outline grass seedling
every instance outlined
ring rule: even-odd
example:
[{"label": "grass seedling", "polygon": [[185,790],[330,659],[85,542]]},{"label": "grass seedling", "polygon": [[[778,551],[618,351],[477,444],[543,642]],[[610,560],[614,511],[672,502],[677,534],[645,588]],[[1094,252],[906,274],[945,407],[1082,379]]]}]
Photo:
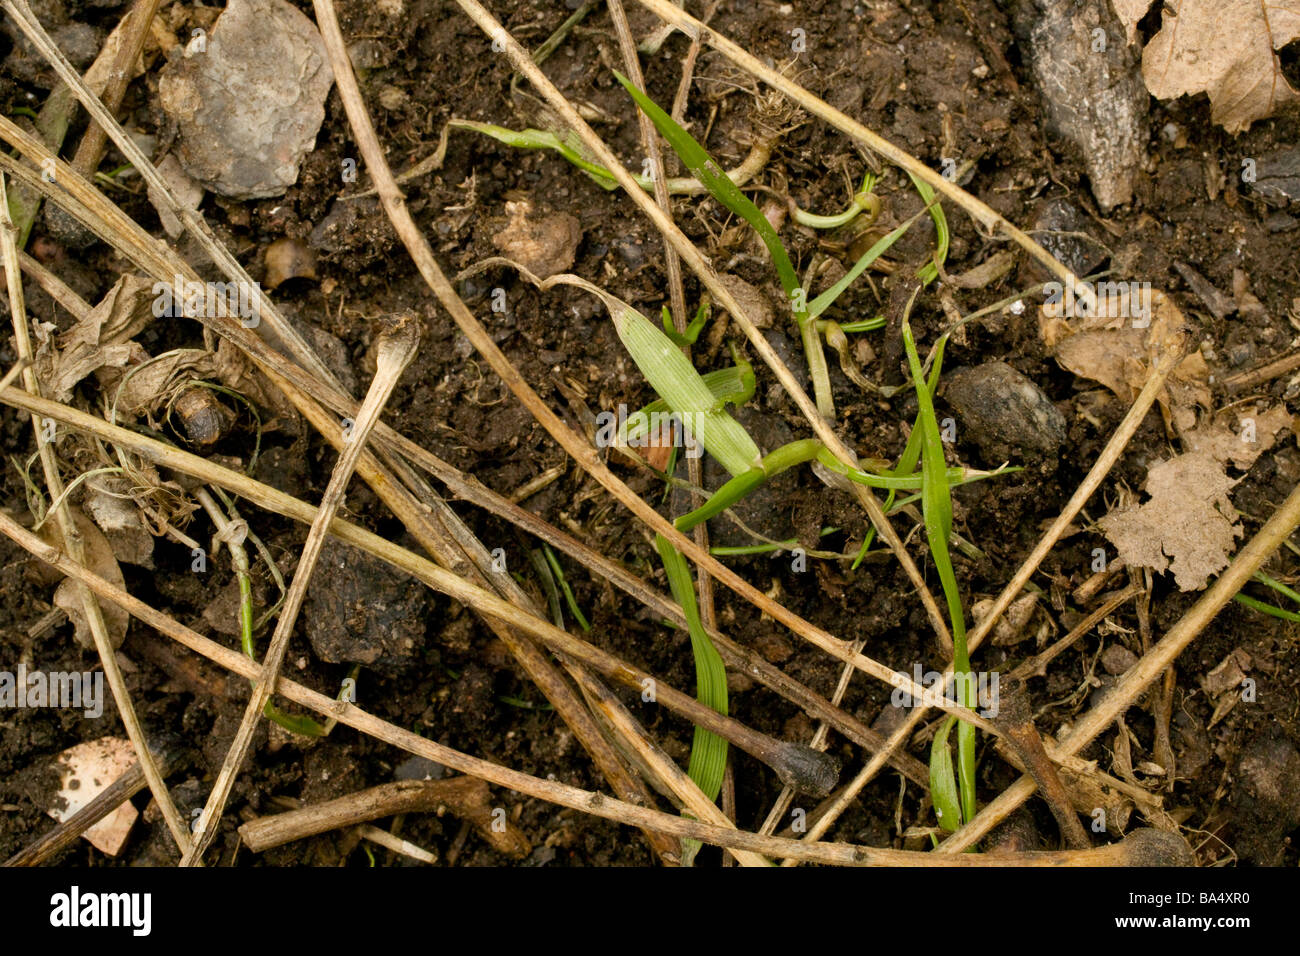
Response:
[{"label": "grass seedling", "polygon": [[[789,443],[764,456],[745,428],[726,411],[726,404],[753,393],[753,373],[747,362],[733,370],[744,387],[741,392],[718,396],[666,333],[627,303],[578,276],[564,275],[541,281],[520,270],[544,288],[554,284],[576,285],[602,299],[622,344],[656,392],[665,409],[675,414],[685,430],[733,476],[703,504],[673,522],[683,534],[727,509],[780,472],[811,460],[848,479],[871,487],[892,490],[920,490],[924,499],[927,480],[934,489],[936,479],[945,495],[949,486],[995,474],[945,466],[942,452],[925,458],[931,473],[881,474],[848,467],[835,458],[818,439],[805,439]],[[674,598],[680,605],[688,625],[696,667],[698,700],[720,713],[727,714],[726,670],[701,621],[688,562],[667,539],[658,534],[655,541]],[[687,773],[712,800],[720,790],[726,758],[727,741],[697,726]],[[487,260],[482,266],[508,260]]]},{"label": "grass seedling", "polygon": [[528,553],[535,572],[540,582],[546,598],[552,621],[557,628],[564,628],[564,621],[559,590],[546,557],[540,549],[530,549]]},{"label": "grass seedling", "polygon": [[[725,173],[700,144],[664,111],[625,77],[616,72],[616,77],[690,171],[719,203],[750,225],[768,250],[801,337],[818,411],[828,419],[835,415],[827,366],[814,316],[810,314],[808,299],[791,260],[775,229],[758,208]],[[878,200],[868,192],[871,199],[855,197],[855,202],[878,211]]]},{"label": "grass seedling", "polygon": [[[953,518],[950,481],[930,383],[926,380],[908,318],[914,294],[903,315],[902,334],[919,406],[918,420],[920,439],[922,486],[922,511],[927,538],[947,603],[954,646],[954,679],[959,690],[959,702],[968,707],[975,706],[973,683],[971,679],[963,608],[949,549]],[[931,778],[932,798],[941,827],[951,832],[975,816],[975,727],[949,716],[935,737],[931,754]],[[957,773],[954,787],[951,759],[947,745],[948,732],[955,721],[957,725]],[[946,338],[941,338],[935,348],[932,378],[937,382]]]},{"label": "grass seedling", "polygon": [[[733,180],[690,134],[616,70],[618,79],[694,177],[668,180],[669,193],[693,194],[703,190],[752,227],[768,251],[789,304],[805,353],[817,407],[822,416],[833,418],[834,408],[822,338],[838,352],[845,375],[861,387],[877,390],[857,369],[851,358],[845,334],[883,327],[883,319],[872,319],[841,325],[817,318],[920,217],[919,213],[875,243],[840,281],[810,302],[776,229]],[[617,188],[610,172],[585,157],[576,141],[548,131],[534,129],[516,130],[475,121],[452,119],[446,129],[471,129],[514,148],[553,150],[606,189]],[[794,221],[817,230],[843,227],[865,212],[874,220],[881,206],[874,192],[875,177],[868,173],[844,212],[831,215],[811,214],[792,204]],[[926,183],[914,179],[930,213],[934,217],[939,240],[935,259],[920,270],[927,283],[936,275],[946,253],[949,236],[943,212]],[[665,324],[670,339],[680,345],[693,343],[705,317],[701,311],[682,336]],[[653,190],[653,183],[648,176],[633,176],[643,189]]]},{"label": "grass seedling", "polygon": [[[196,497],[219,529],[217,544],[224,542],[229,550],[239,589],[239,617],[241,648],[249,660],[257,660],[254,638],[255,624],[254,619],[251,568],[243,542],[248,535],[245,524],[237,517],[233,519],[219,508],[207,490],[201,488],[196,493]],[[321,737],[327,734],[326,728],[310,717],[285,713],[268,700],[264,706],[263,715],[292,733],[309,737]]]},{"label": "grass seedling", "polygon": [[572,615],[584,632],[589,632],[592,627],[579,608],[573,593],[566,579],[555,554],[549,545],[544,543],[542,548],[546,560],[561,590]]},{"label": "grass seedling", "polygon": [[[576,137],[564,138],[554,132],[535,129],[514,130],[488,123],[452,118],[447,123],[446,130],[459,129],[474,131],[514,148],[549,150],[555,152],[586,174],[598,185],[607,190],[618,189],[617,181],[608,170],[586,158]],[[873,194],[874,179],[869,172],[843,212],[823,216],[804,210],[791,202],[792,217],[800,225],[819,230],[829,230],[844,227],[866,212],[873,218],[878,212],[878,198]],[[674,177],[668,179],[667,188],[670,195],[693,195],[708,191],[706,184],[693,177]],[[725,174],[737,187],[747,182],[757,170],[742,166]],[[634,173],[633,178],[647,192],[653,192],[653,180],[647,175]]]}]

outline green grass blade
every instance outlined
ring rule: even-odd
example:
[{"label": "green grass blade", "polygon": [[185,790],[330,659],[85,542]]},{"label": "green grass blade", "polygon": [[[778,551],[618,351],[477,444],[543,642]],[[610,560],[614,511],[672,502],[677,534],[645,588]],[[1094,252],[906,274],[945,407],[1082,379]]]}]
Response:
[{"label": "green grass blade", "polygon": [[1256,580],[1288,598],[1295,603],[1300,604],[1300,593],[1283,584],[1262,571],[1256,571],[1253,576]]},{"label": "green grass blade", "polygon": [[1259,600],[1240,592],[1232,598],[1243,605],[1257,611],[1282,620],[1300,623],[1300,613],[1293,612]]},{"label": "green grass blade", "polygon": [[528,149],[546,149],[554,151],[587,174],[599,185],[608,190],[617,189],[617,182],[611,173],[603,167],[584,158],[578,151],[551,132],[534,129],[515,130],[491,124],[468,120],[455,119],[448,124],[453,128],[462,129],[478,132],[513,148]]},{"label": "green grass blade", "polygon": [[816,319],[873,263],[891,247],[924,214],[923,210],[910,219],[894,229],[871,246],[842,278],[808,304],[808,315],[810,319]]},{"label": "green grass blade", "polygon": [[[656,535],[656,546],[665,568],[673,597],[680,604],[687,622],[696,666],[697,700],[724,715],[728,714],[728,703],[725,667],[702,624],[689,567],[684,557],[662,535]],[[711,801],[716,799],[721,789],[727,756],[727,740],[696,726],[688,767],[688,775]]]},{"label": "green grass blade", "polygon": [[936,230],[936,250],[933,258],[918,270],[917,275],[927,285],[939,277],[939,269],[946,260],[950,240],[948,224],[941,204],[934,201],[935,195],[933,188],[927,183],[917,177],[909,171],[909,176],[922,199],[930,211]]},{"label": "green grass blade", "polygon": [[[732,367],[702,374],[702,378],[717,403],[742,405],[752,396],[752,367]],[[670,414],[672,410],[664,399],[656,399],[628,417],[622,440],[636,440],[647,434],[652,416]],[[749,376],[747,391],[746,373]]]},{"label": "green grass blade", "polygon": [[771,255],[787,297],[792,297],[800,285],[795,269],[775,230],[757,207],[732,181],[701,145],[684,129],[622,74],[615,71],[615,76],[649,118],[683,163],[719,203],[744,220],[756,231]]},{"label": "green grass blade", "polygon": [[[959,676],[970,672],[963,608],[949,549],[953,520],[951,494],[945,457],[931,392],[923,371],[910,325],[905,314],[902,326],[902,335],[919,404],[918,420],[922,433],[922,510],[927,538],[948,606],[954,646],[954,670]],[[972,819],[976,810],[974,728],[963,723],[958,731],[958,772],[962,810],[966,820]],[[961,681],[961,703],[969,707],[974,705],[970,681]],[[946,339],[941,338],[936,346],[933,375],[938,375]]]},{"label": "green grass blade", "polygon": [[930,758],[930,777],[931,797],[940,826],[948,832],[956,832],[961,822],[962,816],[951,754],[948,745],[948,737],[953,724],[957,722],[955,717],[949,717],[941,725],[933,739]]},{"label": "green grass blade", "polygon": [[721,403],[691,363],[663,332],[637,311],[614,297],[602,294],[609,308],[618,335],[639,369],[669,409],[682,417],[683,424],[705,448],[733,475],[761,466],[761,453],[745,428],[724,411]]},{"label": "green grass blade", "polygon": [[[1234,595],[1234,600],[1249,608],[1282,620],[1294,622],[1300,622],[1300,614],[1259,600],[1248,595],[1243,592]],[[1256,571],[1253,576],[1256,581],[1263,584],[1300,605],[1300,593],[1285,585],[1261,571]]]},{"label": "green grass blade", "polygon": [[545,558],[563,594],[571,613],[584,632],[589,632],[591,628],[588,621],[579,608],[574,595],[564,575],[561,567],[555,554],[549,545],[543,544]]},{"label": "green grass blade", "polygon": [[694,138],[624,76],[615,71],[617,78],[685,165],[719,203],[750,225],[768,250],[800,333],[819,412],[829,418],[833,416],[834,408],[830,393],[829,373],[820,340],[807,312],[806,291],[802,289],[793,264],[775,229],[758,208],[735,184]]},{"label": "green grass blade", "polygon": [[530,560],[540,582],[547,601],[552,620],[556,627],[563,630],[565,626],[561,606],[559,591],[546,557],[540,549],[530,549],[529,554]]}]

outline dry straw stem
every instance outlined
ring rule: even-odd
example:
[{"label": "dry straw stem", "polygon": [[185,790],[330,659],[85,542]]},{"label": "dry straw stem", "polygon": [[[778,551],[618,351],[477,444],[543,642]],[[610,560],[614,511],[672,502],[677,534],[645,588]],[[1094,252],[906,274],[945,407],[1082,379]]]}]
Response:
[{"label": "dry straw stem", "polygon": [[[1053,547],[1111,470],[1162,391],[1167,377],[1182,360],[1190,339],[1184,334],[1176,347],[1167,351],[1149,374],[1147,381],[1088,473],[1060,514],[997,598],[984,619],[973,629],[968,638],[968,646],[973,652],[986,639],[1002,614],[1019,595]],[[884,765],[888,755],[905,746],[917,727],[929,712],[929,708],[919,706],[890,736],[883,749],[875,753],[859,773],[839,794],[830,808],[809,830],[804,839],[819,839]],[[1074,751],[1064,754],[1049,747],[1049,754],[1059,762],[1061,756],[1073,756]],[[945,681],[952,672],[950,665],[944,672]],[[1078,769],[1067,762],[1067,769]],[[941,845],[948,846],[951,836]]]},{"label": "dry straw stem", "polygon": [[391,851],[428,865],[434,865],[439,861],[435,854],[408,841],[400,839],[389,832],[369,824],[365,824],[357,827],[355,832],[362,838]]},{"label": "dry straw stem", "polygon": [[207,803],[200,817],[192,849],[182,858],[182,866],[196,865],[214,836],[233,782],[246,755],[284,658],[290,638],[331,523],[344,499],[348,485],[371,432],[400,378],[417,351],[420,335],[418,321],[405,316],[380,335],[377,344],[377,370],[350,434],[336,462],[305,542],[289,589],[284,599],[259,677]]},{"label": "dry straw stem", "polygon": [[40,263],[25,253],[19,251],[19,262],[23,272],[36,281],[39,286],[56,302],[80,321],[92,308],[73,290]]},{"label": "dry straw stem", "polygon": [[[613,475],[588,444],[551,411],[516,370],[452,288],[435,259],[426,239],[416,226],[395,183],[360,96],[330,0],[315,0],[317,18],[357,143],[391,221],[427,283],[474,347],[480,352],[515,395],[571,457],[642,521],[738,595],[812,644],[896,687],[903,676],[861,654],[852,654],[848,643],[818,628],[762,593],[682,534]],[[537,70],[522,49],[482,8],[475,5],[518,66],[533,81],[548,87],[567,108],[573,121],[596,137]],[[896,554],[919,586],[923,601],[928,596],[915,565],[872,496],[867,495],[868,509],[880,516],[880,534],[897,544]],[[670,222],[663,225],[686,260],[708,270],[698,252]],[[717,296],[738,321],[745,322],[732,298],[710,271]],[[809,399],[800,392],[805,410],[814,412],[817,428],[852,459],[812,407]],[[630,194],[648,203],[655,216],[663,215],[619,166]],[[749,324],[761,350],[776,360],[764,337]],[[946,628],[931,596],[935,626]],[[798,389],[788,370],[781,366],[785,378]]]},{"label": "dry straw stem", "polygon": [[[515,606],[412,553],[354,525],[336,519],[330,530],[344,541],[370,553],[474,609],[516,627],[534,637],[559,654],[567,656],[628,687],[640,690],[645,680],[655,680],[658,703],[725,738],[773,768],[784,780],[815,781],[827,760],[799,745],[771,738],[713,710],[649,674]],[[11,389],[0,393],[0,400],[71,424],[141,454],[157,464],[221,486],[254,503],[285,516],[312,524],[318,512],[311,505],[201,458],[56,403],[30,397]],[[919,686],[898,674],[913,693],[919,692]],[[970,712],[952,704],[954,711],[969,716]],[[974,718],[980,726],[992,727],[990,723]]]},{"label": "dry straw stem", "polygon": [[471,776],[461,776],[442,780],[393,782],[351,793],[339,798],[252,820],[239,826],[239,835],[250,850],[257,853],[325,832],[400,814],[434,812],[444,808],[473,824],[498,851],[517,857],[521,849],[527,854],[527,840],[512,823],[506,820],[506,830],[497,833],[492,827],[492,809],[488,787],[481,779]]},{"label": "dry straw stem", "polygon": [[[226,316],[200,316],[200,320],[241,347],[278,383],[277,368],[298,387],[285,393],[308,418],[311,404],[304,396],[318,394],[322,387],[335,393],[333,405],[352,415],[355,405],[349,396],[343,396],[334,377],[272,305],[194,211],[179,203],[147,158],[82,83],[34,18],[19,23],[87,108],[228,277],[249,287],[257,297],[258,311],[280,340],[312,374],[308,375],[268,349],[264,341]],[[192,268],[163,244],[155,241],[67,165],[49,155],[42,145],[0,116],[0,132],[31,161],[54,161],[58,181],[70,195],[65,195],[11,159],[0,154],[0,163],[40,192],[53,199],[156,279],[166,282],[177,274],[193,282],[197,277]],[[505,632],[498,633],[569,725],[620,794],[633,799],[649,799],[643,785],[628,773],[567,685],[541,653]],[[451,568],[469,564],[445,539],[445,529],[434,527],[425,506],[368,455],[362,457],[358,470],[422,545]],[[428,500],[433,494],[419,477],[409,472],[405,483]],[[448,508],[446,524],[455,531],[460,522]],[[26,2],[4,2],[12,14]],[[656,850],[665,855],[671,849],[660,840]]]},{"label": "dry straw stem", "polygon": [[[725,847],[831,865],[876,866],[1126,866],[1181,862],[1178,849],[1167,840],[1170,835],[1148,830],[1136,831],[1122,842],[1094,850],[1026,853],[998,855],[960,854],[953,856],[875,848],[838,843],[810,843],[756,834],[708,824],[619,801],[605,795],[534,777],[451,749],[395,726],[347,702],[338,701],[280,676],[274,690],[291,701],[387,743],[458,771],[536,798],[626,824]],[[98,595],[113,602],[149,626],[247,680],[258,679],[260,666],[237,652],[199,635],[71,560],[0,512],[0,532],[42,561],[86,585]]]},{"label": "dry straw stem", "polygon": [[[136,0],[120,25],[122,39],[111,65],[106,86],[101,98],[108,110],[115,113],[120,106],[130,81],[132,64],[139,57],[161,0]],[[72,162],[73,167],[86,176],[93,175],[103,156],[107,135],[100,125],[91,122],[79,143]]]},{"label": "dry straw stem", "polygon": [[[666,522],[651,519],[652,509],[634,506],[615,488],[613,475],[602,476],[587,465],[588,456],[578,457],[570,446],[586,446],[556,418],[545,411],[539,399],[514,371],[441,274],[426,241],[409,216],[363,104],[338,30],[331,0],[313,0],[353,131],[392,223],[433,290],[474,345],[538,420],[598,481],[699,565],[702,559],[701,551],[682,547],[683,536],[665,533]],[[715,301],[732,316],[764,363],[771,369],[827,448],[847,466],[857,467],[857,456],[844,444],[703,255],[634,180],[622,164],[508,32],[477,0],[456,0],[461,9],[506,53],[515,69],[522,73],[593,154],[705,285]],[[904,544],[884,514],[876,497],[866,488],[855,483],[849,487],[912,582],[942,646],[952,647],[947,623]],[[735,590],[734,586],[710,567],[709,572]],[[338,38],[333,50],[328,34],[332,31]]]},{"label": "dry straw stem", "polygon": [[[509,386],[576,461],[649,526],[671,540],[677,548],[759,610],[832,655],[896,687],[899,675],[876,661],[850,651],[850,644],[811,624],[761,592],[691,541],[642,501],[601,462],[594,450],[551,412],[512,367],[448,285],[422,237],[407,216],[406,237],[413,237],[413,250],[423,246],[423,255],[413,254],[419,267],[430,266],[453,316],[485,355],[496,358],[498,370]],[[36,162],[54,161],[57,173],[55,186],[1,151],[0,165],[46,194],[155,278],[168,282],[176,273],[192,281],[198,278],[191,268],[163,244],[146,235],[138,225],[36,141],[0,115],[0,136],[16,146],[24,156]],[[200,321],[247,352],[275,382],[288,381],[299,391],[289,395],[310,420],[308,395],[343,415],[355,415],[356,401],[336,390],[326,376],[313,376],[269,348],[263,340],[228,317],[199,316]],[[386,442],[409,459],[436,474],[437,458],[381,422],[376,428],[376,442]],[[422,513],[417,503],[408,508],[394,494],[392,481],[379,485],[380,497],[411,527]],[[412,530],[423,547],[432,546],[416,523]],[[239,281],[241,269],[230,276]]]},{"label": "dry straw stem", "polygon": [[1047,665],[1058,656],[1091,631],[1099,622],[1112,613],[1121,605],[1144,592],[1145,588],[1138,584],[1131,584],[1112,595],[1080,622],[1066,635],[1039,653],[1019,664],[1007,677],[1012,678],[1025,678],[1045,675]]},{"label": "dry straw stem", "polygon": [[1192,337],[1181,329],[1174,346],[1164,350],[1151,370],[1141,391],[1086,476],[1052,524],[999,595],[985,617],[972,631],[969,637],[970,648],[976,647],[987,637],[1011,603],[1016,600],[1027,583],[1116,463],[1164,388],[1167,378],[1182,361],[1192,343]]},{"label": "dry straw stem", "polygon": [[[134,709],[98,602],[91,592],[78,586],[82,609],[122,721],[152,792],[156,798],[179,849],[184,853],[189,847],[189,832],[166,787],[165,781],[149,749],[146,735]],[[22,374],[27,393],[39,397],[40,385],[31,363],[34,355],[30,338],[16,241],[17,229],[10,215],[5,177],[0,172],[0,252],[3,258],[11,316],[18,356],[24,364]],[[64,488],[52,441],[46,440],[41,418],[33,413],[32,425],[47,488],[62,540],[72,560],[85,565],[84,543],[64,499]]]},{"label": "dry straw stem", "polygon": [[[760,828],[759,832],[767,834],[774,833],[781,820],[796,794],[794,790],[788,786],[783,788]],[[842,670],[831,699],[832,704],[838,708],[847,690],[855,669],[846,665]],[[815,729],[810,743],[810,747],[823,752],[827,746],[830,725],[825,721],[821,721]],[[925,777],[917,782],[923,787],[929,787],[929,779]],[[854,646],[855,650],[860,650],[866,642],[859,639]],[[879,748],[868,748],[873,752]]]},{"label": "dry straw stem", "polygon": [[793,102],[851,138],[926,182],[942,195],[954,202],[990,233],[999,230],[1060,279],[1091,307],[1095,304],[1094,293],[1066,267],[1032,239],[983,202],[914,157],[822,100],[776,70],[763,63],[734,42],[665,0],[636,0],[661,19],[715,49],[741,69],[785,95]]},{"label": "dry straw stem", "polygon": [[[1207,626],[1221,608],[1250,581],[1253,575],[1300,525],[1300,487],[1299,483],[1269,520],[1239,553],[1230,566],[1154,647],[1139,660],[1101,702],[1080,717],[1067,737],[1056,746],[1057,753],[1076,755],[1119,717]],[[957,853],[971,846],[1029,797],[1037,789],[1032,779],[1025,775],[940,846],[943,853]]]}]

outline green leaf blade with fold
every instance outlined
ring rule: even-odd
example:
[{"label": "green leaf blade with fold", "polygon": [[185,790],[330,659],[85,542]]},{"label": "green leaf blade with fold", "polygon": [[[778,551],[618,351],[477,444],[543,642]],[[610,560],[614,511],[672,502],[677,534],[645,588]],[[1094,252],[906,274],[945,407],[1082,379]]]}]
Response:
[{"label": "green leaf blade with fold", "polygon": [[957,718],[949,717],[942,724],[933,739],[930,758],[930,779],[931,797],[941,828],[949,832],[955,832],[960,825],[962,816],[951,754],[948,745],[948,735]]},{"label": "green leaf blade with fold", "polygon": [[709,453],[734,476],[762,465],[761,452],[746,430],[722,408],[721,403],[692,364],[669,338],[636,310],[612,297],[606,297],[607,303],[618,335],[639,369],[669,409],[682,417],[683,424]]},{"label": "green leaf blade with fold", "polygon": [[[705,373],[701,376],[717,403],[743,404],[746,400],[747,374],[752,378],[752,368],[734,366]],[[672,410],[664,399],[656,399],[628,417],[625,433],[621,437],[625,440],[636,440],[648,432],[651,416],[669,414]]]},{"label": "green leaf blade with fold", "polygon": [[[926,381],[910,324],[904,316],[902,336],[918,400],[918,419],[922,432],[922,512],[927,538],[947,603],[954,647],[953,670],[958,675],[969,674],[970,668],[962,603],[949,548],[953,519],[951,491],[940,433],[931,391]],[[976,811],[975,776],[975,728],[963,722],[958,727],[958,776],[961,805],[965,820],[972,819]],[[969,708],[975,704],[970,681],[962,681],[961,703]],[[934,374],[936,378],[941,365],[946,338],[940,338],[935,350]]]}]

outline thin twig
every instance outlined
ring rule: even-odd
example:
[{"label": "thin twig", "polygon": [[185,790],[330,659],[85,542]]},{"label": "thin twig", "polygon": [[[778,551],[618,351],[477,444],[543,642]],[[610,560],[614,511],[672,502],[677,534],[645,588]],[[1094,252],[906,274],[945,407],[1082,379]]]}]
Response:
[{"label": "thin twig", "polygon": [[239,826],[239,835],[251,851],[258,853],[325,832],[400,814],[433,812],[444,808],[475,826],[483,837],[498,851],[516,858],[530,850],[525,836],[507,819],[503,830],[494,832],[489,790],[483,780],[472,776],[460,776],[447,779],[426,781],[400,781],[376,786],[327,801],[282,813],[260,817]]},{"label": "thin twig", "polygon": [[[131,78],[131,66],[142,50],[161,0],[136,0],[124,20],[122,39],[110,69],[108,82],[102,95],[103,102],[108,112],[116,112],[120,106]],[[86,177],[93,175],[103,156],[107,139],[107,132],[96,123],[91,123],[79,143],[72,162],[73,168]]]},{"label": "thin twig", "polygon": [[[140,763],[136,761],[93,799],[70,817],[22,849],[0,865],[4,867],[39,866],[73,844],[80,836],[148,785]],[[180,757],[174,750],[166,749],[157,755],[161,774],[165,776],[176,770],[180,764]]]}]

